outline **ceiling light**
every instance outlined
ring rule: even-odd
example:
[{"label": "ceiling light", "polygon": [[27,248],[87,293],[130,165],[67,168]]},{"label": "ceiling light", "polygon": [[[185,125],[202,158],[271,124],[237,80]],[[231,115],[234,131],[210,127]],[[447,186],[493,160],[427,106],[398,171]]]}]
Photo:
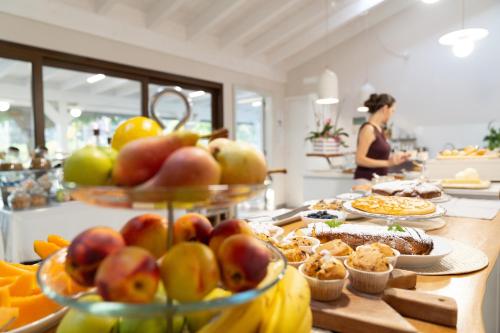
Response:
[{"label": "ceiling light", "polygon": [[262,106],[262,101],[256,101],[251,103],[252,107],[258,107]]},{"label": "ceiling light", "polygon": [[473,42],[480,40],[485,38],[489,33],[487,29],[479,28],[470,28],[464,29],[454,31],[446,34],[439,38],[439,43],[448,46],[452,46],[465,40],[469,40]]},{"label": "ceiling light", "polygon": [[181,87],[177,86],[175,86],[174,89],[175,90],[179,92],[181,92],[183,89]]},{"label": "ceiling light", "polygon": [[82,112],[82,110],[81,109],[77,107],[74,107],[70,109],[70,115],[75,118],[77,118],[81,116]]},{"label": "ceiling light", "polygon": [[457,57],[462,58],[466,57],[472,53],[474,49],[474,42],[471,40],[465,39],[461,41],[460,41],[453,45],[452,50],[453,54]]},{"label": "ceiling light", "polygon": [[106,78],[107,77],[103,74],[97,74],[92,76],[91,76],[86,79],[87,83],[92,84],[102,80]]},{"label": "ceiling light", "polygon": [[11,105],[10,102],[6,101],[0,101],[0,112],[5,112],[9,110]]},{"label": "ceiling light", "polygon": [[189,97],[192,98],[194,98],[202,96],[206,94],[205,91],[203,91],[199,90],[201,91],[196,91],[189,93]]},{"label": "ceiling light", "polygon": [[369,110],[369,108],[365,106],[361,106],[357,108],[357,111],[360,112],[368,112]]},{"label": "ceiling light", "polygon": [[429,4],[433,4],[438,2],[440,0],[420,0],[424,3]]},{"label": "ceiling light", "polygon": [[319,104],[335,104],[339,102],[338,95],[338,80],[336,74],[331,70],[326,68],[320,77],[318,87],[319,96],[315,103]]}]

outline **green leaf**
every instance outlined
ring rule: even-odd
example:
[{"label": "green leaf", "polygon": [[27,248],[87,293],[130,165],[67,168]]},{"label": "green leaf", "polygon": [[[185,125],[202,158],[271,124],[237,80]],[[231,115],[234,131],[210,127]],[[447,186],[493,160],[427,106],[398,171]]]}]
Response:
[{"label": "green leaf", "polygon": [[400,225],[396,223],[394,224],[393,224],[389,226],[388,227],[388,231],[405,232],[406,230]]},{"label": "green leaf", "polygon": [[344,222],[334,219],[330,220],[323,222],[329,226],[329,227],[334,228],[341,226],[343,223]]}]

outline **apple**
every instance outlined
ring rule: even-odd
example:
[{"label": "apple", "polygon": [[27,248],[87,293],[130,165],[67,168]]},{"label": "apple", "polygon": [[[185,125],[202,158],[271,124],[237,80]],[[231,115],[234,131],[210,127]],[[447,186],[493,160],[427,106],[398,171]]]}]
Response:
[{"label": "apple", "polygon": [[91,185],[96,186],[105,185],[109,183],[113,165],[113,160],[109,153],[105,152],[99,147],[88,145],[74,152],[65,160],[63,168],[64,174],[64,180],[67,182],[73,182],[80,185]]},{"label": "apple", "polygon": [[95,282],[99,293],[105,301],[136,303],[147,303],[153,300],[158,288],[160,273],[156,260],[149,252],[139,247],[128,246],[106,257],[100,265],[96,275]]},{"label": "apple", "polygon": [[[119,323],[119,333],[163,333],[167,331],[167,323],[165,317],[157,317],[155,318],[150,318],[146,319],[138,318],[122,318]],[[185,319],[179,315],[175,315],[173,318],[173,333],[178,333],[182,332],[184,325]]]},{"label": "apple", "polygon": [[172,298],[181,302],[189,302],[201,300],[211,291],[216,287],[219,281],[219,270],[216,258],[208,246],[197,242],[182,242],[172,247],[166,254],[161,263],[160,269],[162,278],[166,293]]},{"label": "apple", "polygon": [[[56,333],[110,333],[117,322],[117,319],[112,317],[98,316],[85,313],[74,309],[70,309],[59,324]],[[97,295],[84,295],[77,302],[98,302],[103,300]]]},{"label": "apple", "polygon": [[182,216],[174,222],[174,242],[175,244],[186,241],[197,241],[208,245],[208,241],[213,228],[209,220],[204,216],[200,214],[194,213],[189,213]]},{"label": "apple", "polygon": [[270,251],[262,242],[251,236],[240,234],[236,234],[224,240],[219,249],[217,256],[220,266],[222,280],[225,286],[230,290],[234,292],[238,292],[254,288],[265,278],[270,260]]},{"label": "apple", "polygon": [[125,240],[126,245],[131,246],[137,246],[146,249],[157,259],[161,257],[167,250],[167,226],[165,217],[155,214],[143,214],[130,219],[122,228],[120,232]]},{"label": "apple", "polygon": [[209,245],[213,252],[217,255],[219,247],[225,239],[233,235],[242,233],[253,236],[254,234],[252,230],[245,221],[237,219],[229,219],[231,220],[226,220],[217,225],[212,231],[210,238]]},{"label": "apple", "polygon": [[74,281],[83,286],[93,286],[96,272],[100,264],[105,257],[119,250],[125,246],[125,242],[121,234],[108,227],[93,227],[77,235],[68,247],[65,264],[65,269],[68,274]]}]

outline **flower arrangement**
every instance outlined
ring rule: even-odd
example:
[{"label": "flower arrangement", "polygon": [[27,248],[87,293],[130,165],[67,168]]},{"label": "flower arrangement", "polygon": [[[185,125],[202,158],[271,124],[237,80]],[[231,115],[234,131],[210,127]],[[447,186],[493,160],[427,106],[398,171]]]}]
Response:
[{"label": "flower arrangement", "polygon": [[323,127],[317,131],[313,131],[309,132],[309,136],[304,140],[313,142],[319,139],[331,139],[335,141],[340,145],[344,147],[348,147],[347,143],[342,139],[350,136],[345,132],[343,128],[337,128],[331,123],[331,119],[329,118],[324,121]]}]

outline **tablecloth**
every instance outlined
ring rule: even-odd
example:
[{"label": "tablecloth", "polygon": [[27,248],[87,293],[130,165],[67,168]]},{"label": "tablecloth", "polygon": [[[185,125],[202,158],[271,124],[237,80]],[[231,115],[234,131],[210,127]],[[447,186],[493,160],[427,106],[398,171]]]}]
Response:
[{"label": "tablecloth", "polygon": [[447,212],[446,211],[446,216],[463,217],[481,219],[486,219],[490,220],[494,219],[500,209],[500,201],[496,200],[467,199],[461,198],[453,198],[449,201],[441,204],[439,204],[446,208]]},{"label": "tablecloth", "polygon": [[[132,210],[100,207],[87,205],[80,202],[68,202],[44,208],[21,211],[0,210],[0,257],[11,262],[23,262],[39,260],[33,249],[33,241],[38,239],[45,240],[49,234],[57,234],[69,240],[73,239],[80,232],[92,226],[108,226],[118,230],[132,217],[145,213],[165,214],[164,210]],[[176,215],[183,214],[179,210]]]}]

